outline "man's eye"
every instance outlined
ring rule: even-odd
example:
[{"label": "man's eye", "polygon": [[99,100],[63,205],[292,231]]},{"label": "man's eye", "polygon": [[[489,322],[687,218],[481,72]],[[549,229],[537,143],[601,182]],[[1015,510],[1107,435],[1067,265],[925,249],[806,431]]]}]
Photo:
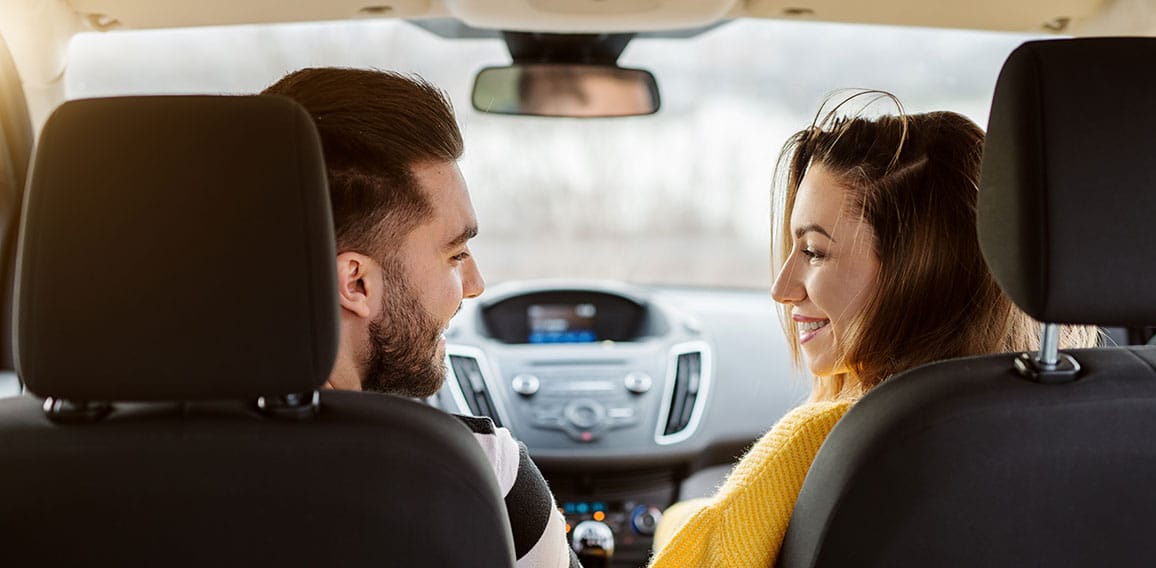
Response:
[{"label": "man's eye", "polygon": [[461,262],[470,256],[469,251],[464,251],[450,258],[457,262]]}]

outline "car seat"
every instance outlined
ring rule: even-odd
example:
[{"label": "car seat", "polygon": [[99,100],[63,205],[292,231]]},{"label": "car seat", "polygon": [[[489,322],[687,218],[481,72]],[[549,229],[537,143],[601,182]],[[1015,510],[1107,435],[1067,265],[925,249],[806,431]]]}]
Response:
[{"label": "car seat", "polygon": [[501,492],[478,443],[458,420],[417,402],[385,395],[318,390],[330,372],[339,339],[334,240],[321,146],[310,118],[297,104],[281,97],[176,96],[95,99],[66,102],[47,120],[34,159],[25,201],[18,256],[16,335],[17,369],[32,395],[0,401],[0,481],[7,489],[0,505],[3,565],[203,566],[513,566],[513,546]]}]

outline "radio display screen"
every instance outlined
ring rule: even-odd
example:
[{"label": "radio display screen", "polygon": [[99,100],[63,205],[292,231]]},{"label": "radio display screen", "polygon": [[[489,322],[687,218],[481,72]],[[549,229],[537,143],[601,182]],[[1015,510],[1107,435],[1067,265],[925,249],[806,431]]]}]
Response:
[{"label": "radio display screen", "polygon": [[549,290],[530,292],[509,297],[482,308],[482,317],[485,334],[504,343],[513,344],[567,344],[576,345],[606,342],[635,341],[645,330],[647,309],[644,304],[624,296],[593,290]]},{"label": "radio display screen", "polygon": [[579,303],[577,304],[532,304],[527,307],[528,343],[536,344],[547,343],[585,343],[596,342],[598,338],[595,332],[595,318],[598,308],[592,303]]}]

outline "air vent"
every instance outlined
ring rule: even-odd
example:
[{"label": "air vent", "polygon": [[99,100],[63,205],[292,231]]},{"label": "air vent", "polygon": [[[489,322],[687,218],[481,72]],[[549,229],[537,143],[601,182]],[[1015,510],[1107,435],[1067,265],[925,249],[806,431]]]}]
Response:
[{"label": "air vent", "polygon": [[660,444],[668,444],[680,442],[690,437],[697,428],[701,420],[710,383],[710,348],[705,342],[690,342],[674,346],[671,350],[662,406],[656,431],[656,442]]},{"label": "air vent", "polygon": [[477,359],[473,357],[461,355],[450,355],[449,358],[454,378],[464,398],[469,411],[472,415],[490,417],[497,426],[502,425],[492,399],[486,387],[481,368]]},{"label": "air vent", "polygon": [[678,355],[672,402],[663,435],[671,435],[685,430],[691,419],[701,384],[702,372],[702,360],[701,353],[695,352]]}]

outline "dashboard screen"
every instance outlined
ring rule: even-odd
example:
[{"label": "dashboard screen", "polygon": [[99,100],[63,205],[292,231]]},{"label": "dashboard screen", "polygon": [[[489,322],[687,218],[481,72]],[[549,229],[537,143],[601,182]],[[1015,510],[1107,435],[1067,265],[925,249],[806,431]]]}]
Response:
[{"label": "dashboard screen", "polygon": [[530,304],[527,309],[527,321],[529,330],[528,343],[586,343],[598,341],[594,327],[597,308],[593,303],[579,303],[577,304]]},{"label": "dashboard screen", "polygon": [[482,308],[482,317],[486,335],[504,343],[517,344],[583,344],[610,341],[634,341],[644,332],[647,313],[645,305],[624,296],[595,290],[547,290],[529,292],[509,297]]}]

